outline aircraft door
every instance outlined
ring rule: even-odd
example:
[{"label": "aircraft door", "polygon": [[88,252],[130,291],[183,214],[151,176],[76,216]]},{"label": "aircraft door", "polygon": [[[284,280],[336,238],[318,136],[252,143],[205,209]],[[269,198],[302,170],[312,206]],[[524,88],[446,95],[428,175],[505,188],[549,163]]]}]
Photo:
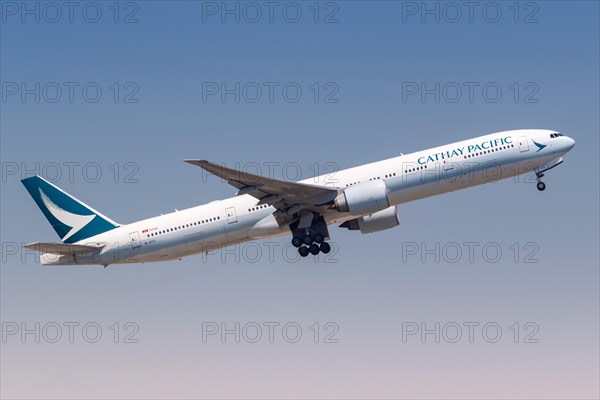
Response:
[{"label": "aircraft door", "polygon": [[521,153],[529,151],[529,145],[528,138],[524,136],[518,139],[519,147]]},{"label": "aircraft door", "polygon": [[132,244],[132,248],[137,248],[141,246],[139,233],[140,232],[137,231],[129,233],[130,241],[131,246]]},{"label": "aircraft door", "polygon": [[230,207],[225,210],[227,218],[229,224],[235,223],[238,221],[237,216],[235,209],[235,207]]}]

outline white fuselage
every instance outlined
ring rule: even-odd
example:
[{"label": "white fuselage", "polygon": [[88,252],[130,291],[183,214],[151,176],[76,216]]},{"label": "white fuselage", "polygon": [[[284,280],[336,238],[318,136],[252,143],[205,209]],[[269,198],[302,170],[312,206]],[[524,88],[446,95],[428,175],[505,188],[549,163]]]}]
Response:
[{"label": "white fuselage", "polygon": [[[336,187],[340,189],[374,179],[385,179],[391,206],[423,198],[515,176],[538,169],[565,154],[573,145],[573,140],[565,136],[550,138],[554,131],[542,130],[518,130],[491,134],[348,169],[302,181],[306,183]],[[176,259],[234,244],[256,239],[278,236],[290,232],[287,225],[279,225],[274,216],[275,208],[268,205],[257,205],[258,199],[246,194],[131,223],[87,239],[79,243],[101,243],[105,245],[100,254],[91,259],[76,257],[68,264],[107,264],[158,261]],[[327,224],[343,222],[358,216],[340,212],[324,215]],[[58,260],[54,262],[46,260],[45,264],[64,264]]]}]

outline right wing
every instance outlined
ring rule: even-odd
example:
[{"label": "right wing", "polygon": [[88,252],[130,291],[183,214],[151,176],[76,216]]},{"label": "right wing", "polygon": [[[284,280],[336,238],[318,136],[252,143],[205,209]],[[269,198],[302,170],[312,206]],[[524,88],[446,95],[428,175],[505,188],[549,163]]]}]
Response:
[{"label": "right wing", "polygon": [[296,182],[291,182],[269,178],[237,170],[203,160],[185,160],[185,162],[198,166],[215,175],[224,179],[231,185],[239,189],[238,195],[244,194],[248,194],[260,200],[258,204],[269,204],[280,210],[288,209],[292,207],[299,210],[308,206],[323,206],[332,202],[338,196],[338,189],[334,187],[328,187]]}]

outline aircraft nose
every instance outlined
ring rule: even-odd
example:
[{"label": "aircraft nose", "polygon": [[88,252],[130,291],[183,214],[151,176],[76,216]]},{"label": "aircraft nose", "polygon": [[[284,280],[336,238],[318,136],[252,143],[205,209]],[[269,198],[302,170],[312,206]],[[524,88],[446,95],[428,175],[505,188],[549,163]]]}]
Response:
[{"label": "aircraft nose", "polygon": [[570,138],[571,137],[566,137],[566,151],[569,151],[574,147],[575,143],[574,139]]}]

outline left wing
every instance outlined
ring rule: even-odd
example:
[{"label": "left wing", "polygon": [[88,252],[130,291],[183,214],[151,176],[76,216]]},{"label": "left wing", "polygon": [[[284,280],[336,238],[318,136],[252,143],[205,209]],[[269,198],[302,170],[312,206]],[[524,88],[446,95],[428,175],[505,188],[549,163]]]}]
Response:
[{"label": "left wing", "polygon": [[286,209],[289,215],[291,210],[296,211],[313,206],[323,206],[331,203],[338,196],[338,189],[334,187],[328,187],[295,182],[291,182],[269,178],[233,169],[203,160],[183,160],[186,162],[200,167],[213,174],[226,180],[230,184],[238,189],[238,195],[244,194],[248,194],[260,200],[258,204],[269,204],[281,210]]}]

